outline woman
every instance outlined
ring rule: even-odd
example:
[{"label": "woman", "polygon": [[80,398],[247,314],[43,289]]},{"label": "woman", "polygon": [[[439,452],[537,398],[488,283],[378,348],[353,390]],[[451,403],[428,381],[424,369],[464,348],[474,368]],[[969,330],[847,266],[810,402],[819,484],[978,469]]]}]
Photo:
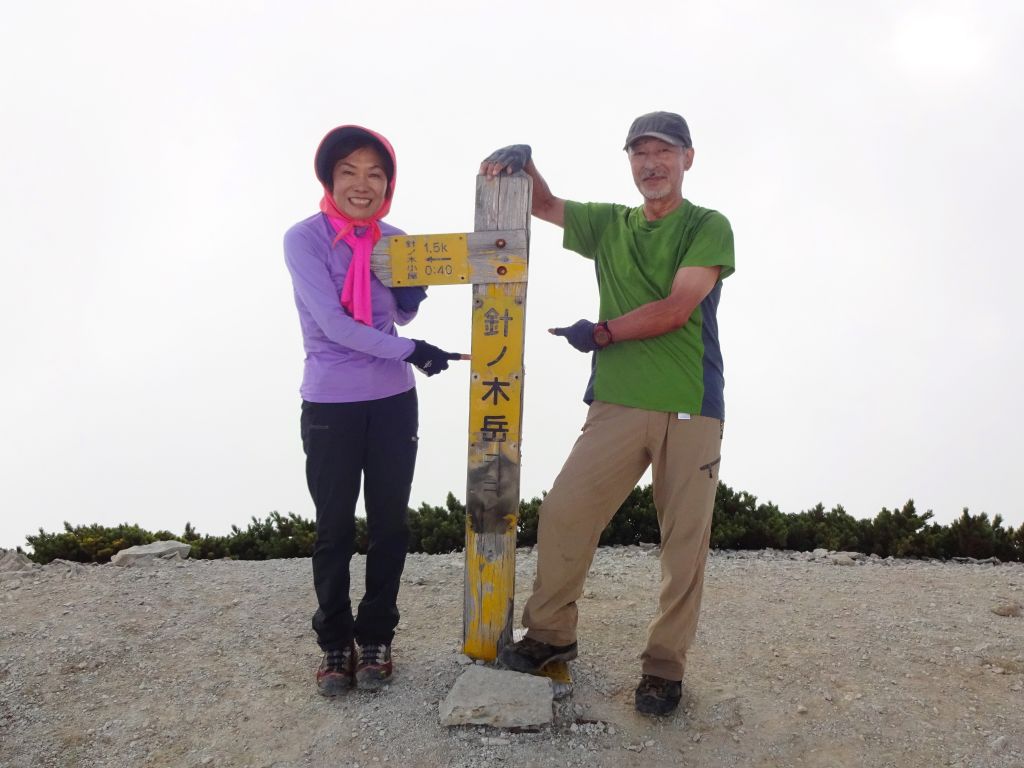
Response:
[{"label": "woman", "polygon": [[[318,607],[312,622],[324,657],[315,676],[319,692],[332,697],[355,685],[373,690],[387,683],[392,673],[391,644],[399,617],[397,597],[408,541],[406,518],[417,448],[417,398],[410,362],[430,376],[443,370],[458,356],[426,343],[397,336],[395,325],[411,321],[426,293],[422,287],[388,289],[370,271],[370,252],[380,237],[404,234],[381,220],[389,210],[395,187],[396,161],[392,146],[382,135],[355,125],[343,125],[328,133],[315,153],[315,172],[324,189],[319,213],[294,225],[284,237],[285,259],[292,278],[306,355],[302,385],[301,435],[306,458],[307,483],[316,509],[317,536],[312,561]],[[366,589],[354,618],[349,597],[349,566],[355,543],[355,505],[363,482],[369,543],[366,561]]]}]

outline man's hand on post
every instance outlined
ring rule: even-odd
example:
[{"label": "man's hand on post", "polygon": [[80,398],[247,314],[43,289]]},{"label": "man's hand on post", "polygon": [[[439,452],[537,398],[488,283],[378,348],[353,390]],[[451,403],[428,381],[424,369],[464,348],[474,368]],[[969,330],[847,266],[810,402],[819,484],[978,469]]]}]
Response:
[{"label": "man's hand on post", "polygon": [[582,352],[592,352],[603,348],[594,340],[594,333],[595,323],[582,319],[570,326],[549,329],[549,333],[566,338],[572,347]]},{"label": "man's hand on post", "polygon": [[525,144],[518,144],[504,147],[495,151],[482,162],[480,168],[480,174],[493,178],[498,176],[504,171],[509,174],[513,174],[523,170],[530,161],[532,151],[530,146]]},{"label": "man's hand on post", "polygon": [[404,360],[414,365],[427,376],[431,376],[447,369],[449,361],[456,360],[466,360],[470,359],[469,355],[447,352],[424,341],[414,339],[414,349]]}]

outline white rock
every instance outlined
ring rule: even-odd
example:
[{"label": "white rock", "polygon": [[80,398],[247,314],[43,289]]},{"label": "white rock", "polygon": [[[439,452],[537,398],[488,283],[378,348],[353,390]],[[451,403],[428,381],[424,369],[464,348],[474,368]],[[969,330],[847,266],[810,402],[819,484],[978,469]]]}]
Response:
[{"label": "white rock", "polygon": [[863,553],[851,551],[840,551],[833,554],[838,555],[844,555],[856,561],[858,560],[865,559],[866,556]]},{"label": "white rock", "polygon": [[471,665],[460,676],[446,698],[439,705],[440,724],[447,726],[474,724],[508,728],[550,723],[553,718],[553,692],[549,678]]},{"label": "white rock", "polygon": [[156,559],[171,555],[178,554],[182,557],[188,557],[191,549],[188,544],[176,541],[158,541],[150,544],[133,546],[118,552],[111,559],[111,563],[121,566],[126,566],[142,561]]},{"label": "white rock", "polygon": [[1024,607],[1018,602],[1014,601],[1010,601],[995,606],[990,610],[997,615],[1003,617],[1020,617],[1024,611]]},{"label": "white rock", "polygon": [[26,572],[31,571],[37,567],[24,553],[20,553],[14,550],[0,550],[0,573]]}]

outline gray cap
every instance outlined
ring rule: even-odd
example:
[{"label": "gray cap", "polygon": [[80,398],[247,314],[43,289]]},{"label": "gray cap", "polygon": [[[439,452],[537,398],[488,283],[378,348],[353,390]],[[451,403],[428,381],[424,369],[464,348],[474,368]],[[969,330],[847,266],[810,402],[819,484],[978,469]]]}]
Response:
[{"label": "gray cap", "polygon": [[669,112],[658,111],[646,114],[636,118],[630,127],[625,144],[624,149],[628,149],[632,143],[641,138],[656,138],[671,144],[685,148],[693,147],[688,126],[684,118],[678,114]]}]

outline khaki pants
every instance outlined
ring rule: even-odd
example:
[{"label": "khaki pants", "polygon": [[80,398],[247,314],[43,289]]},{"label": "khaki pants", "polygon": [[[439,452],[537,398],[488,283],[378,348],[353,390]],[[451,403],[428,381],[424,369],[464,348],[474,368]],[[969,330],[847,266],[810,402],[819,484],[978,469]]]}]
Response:
[{"label": "khaki pants", "polygon": [[539,512],[537,573],[532,594],[523,611],[523,622],[528,636],[545,643],[563,645],[576,641],[577,605],[600,535],[649,465],[653,465],[653,490],[661,536],[661,582],[658,612],[649,627],[647,645],[641,656],[643,673],[680,681],[684,674],[686,653],[696,633],[715,494],[718,480],[723,421],[701,416],[679,419],[677,415],[596,402],[590,408],[583,430]]}]

